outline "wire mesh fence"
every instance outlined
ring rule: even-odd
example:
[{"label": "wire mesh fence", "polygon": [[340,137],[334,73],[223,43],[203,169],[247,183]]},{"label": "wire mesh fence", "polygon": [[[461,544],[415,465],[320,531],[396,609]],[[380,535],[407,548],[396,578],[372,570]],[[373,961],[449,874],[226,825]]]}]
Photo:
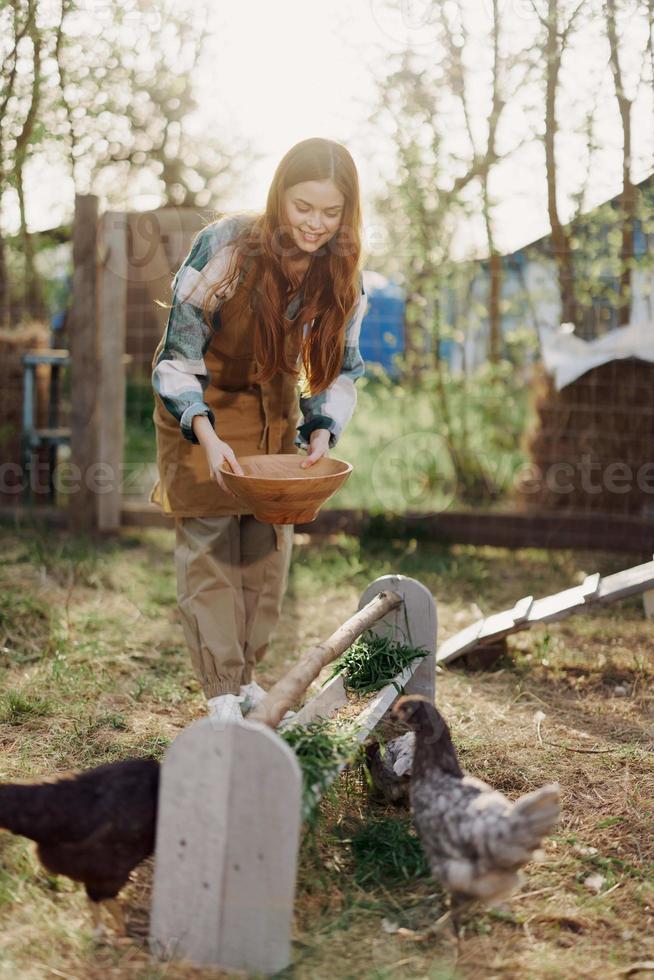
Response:
[{"label": "wire mesh fence", "polygon": [[[491,459],[489,475],[482,473],[477,486],[490,488],[487,501],[494,509],[587,512],[652,517],[654,510],[654,365],[635,358],[605,365],[587,373],[558,393],[547,376],[530,386],[520,417],[494,415],[493,405],[503,393],[489,383],[481,401],[468,382],[456,396],[466,399],[455,411],[469,409],[475,424],[509,426],[502,444],[509,463],[502,483],[502,460]],[[70,365],[65,356],[70,340],[66,314],[72,300],[71,268],[68,279],[60,273],[56,309],[50,319],[31,319],[28,308],[12,310],[15,323],[0,332],[0,448],[1,456],[0,505],[54,503],[63,508],[69,503],[66,465],[69,459],[72,401]],[[153,355],[167,324],[173,276],[184,260],[198,231],[215,217],[215,213],[181,208],[166,208],[144,213],[112,214],[124,229],[127,259],[125,290],[125,433],[121,481],[123,503],[145,505],[157,476],[151,373]],[[372,456],[385,453],[377,422],[389,409],[372,382],[365,390],[345,446],[371,488],[375,474]],[[419,428],[415,407],[438,397],[424,388],[401,402],[412,409],[394,441],[398,474],[411,475],[424,461],[424,452],[414,453]],[[400,402],[393,393],[392,417],[388,415],[384,431],[402,415]],[[429,408],[430,435],[439,437],[438,420]],[[440,473],[415,473],[417,480],[436,481]],[[367,507],[365,492],[360,500],[340,505]],[[455,465],[462,462],[456,446],[450,448]],[[460,500],[450,494],[448,508],[456,508]],[[487,454],[490,442],[482,432],[483,452]],[[468,444],[474,449],[473,432],[467,432]],[[386,380],[386,388],[403,382]],[[483,494],[474,505],[484,506]],[[428,509],[432,492],[424,498]]]},{"label": "wire mesh fence", "polygon": [[57,463],[67,455],[69,445],[70,389],[66,352],[51,345],[60,341],[61,333],[54,336],[49,322],[24,318],[17,326],[3,329],[0,335],[0,505],[14,506],[26,501],[34,503],[56,503],[58,499]]},{"label": "wire mesh fence", "polygon": [[145,213],[127,214],[128,258],[127,311],[125,349],[127,357],[126,372],[125,435],[123,498],[128,503],[146,502],[156,478],[156,447],[152,416],[154,405],[151,381],[151,367],[154,353],[166,327],[169,311],[159,303],[168,305],[172,302],[171,287],[173,277],[185,258],[198,231],[214,217],[213,213],[181,208],[165,208]]}]

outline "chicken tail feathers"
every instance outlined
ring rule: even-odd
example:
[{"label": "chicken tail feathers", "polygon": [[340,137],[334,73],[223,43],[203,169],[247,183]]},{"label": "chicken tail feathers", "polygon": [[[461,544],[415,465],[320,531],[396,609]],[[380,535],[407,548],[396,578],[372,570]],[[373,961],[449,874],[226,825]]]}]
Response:
[{"label": "chicken tail feathers", "polygon": [[42,837],[42,832],[47,825],[48,808],[47,803],[47,787],[16,784],[1,784],[0,789],[0,828],[29,838],[38,842]]},{"label": "chicken tail feathers", "polygon": [[560,788],[558,784],[549,784],[539,789],[524,795],[515,802],[510,816],[511,828],[511,838],[515,844],[530,852],[538,848],[543,838],[553,830],[558,821],[560,813]]}]

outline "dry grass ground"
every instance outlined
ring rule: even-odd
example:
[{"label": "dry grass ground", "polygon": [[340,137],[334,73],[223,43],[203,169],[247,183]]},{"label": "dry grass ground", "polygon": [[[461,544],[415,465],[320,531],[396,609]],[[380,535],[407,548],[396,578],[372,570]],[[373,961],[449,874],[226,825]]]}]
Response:
[{"label": "dry grass ground", "polygon": [[[299,980],[330,978],[556,978],[645,976],[635,965],[654,961],[654,756],[652,630],[637,599],[510,638],[508,658],[491,673],[446,672],[438,678],[437,702],[451,724],[464,766],[513,797],[555,778],[563,787],[563,818],[541,861],[528,867],[524,889],[503,909],[474,916],[456,940],[449,933],[421,942],[419,935],[442,911],[444,899],[436,885],[408,863],[406,879],[392,869],[388,849],[374,847],[376,828],[397,822],[400,843],[411,845],[407,812],[372,802],[358,773],[347,773],[323,808],[317,831],[304,840],[298,886],[293,967],[284,975]],[[175,734],[203,711],[203,698],[191,673],[175,606],[171,533],[162,531],[133,532],[99,545],[33,529],[0,532],[0,667],[4,673],[0,706],[0,779],[36,777],[132,755],[161,754]],[[511,605],[527,591],[541,596],[597,569],[607,574],[633,562],[629,557],[463,548],[434,549],[412,540],[378,544],[343,538],[320,546],[298,542],[282,622],[259,681],[269,685],[305,646],[327,634],[352,611],[366,584],[382,572],[397,571],[420,578],[438,598],[441,638],[475,618],[475,603],[485,612]],[[67,880],[50,878],[38,864],[30,842],[0,833],[0,977],[25,980],[60,977],[72,980],[221,977],[220,972],[149,961],[146,944],[151,866],[143,865],[124,894],[130,940],[100,945],[94,941],[82,889]],[[601,875],[596,894],[585,884],[591,875]],[[411,930],[418,938],[403,938],[396,928]]]}]

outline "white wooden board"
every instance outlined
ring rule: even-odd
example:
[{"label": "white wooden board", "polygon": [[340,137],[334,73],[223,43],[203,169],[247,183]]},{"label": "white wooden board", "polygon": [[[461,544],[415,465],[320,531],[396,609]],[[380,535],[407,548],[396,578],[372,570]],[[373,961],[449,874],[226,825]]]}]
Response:
[{"label": "white wooden board", "polygon": [[252,722],[213,724],[209,718],[194,723],[181,733],[167,751],[162,768],[156,841],[150,941],[153,951],[161,958],[185,959],[198,964],[221,966],[256,973],[275,973],[290,964],[290,932],[300,826],[301,776],[299,764],[292,750],[268,727]]},{"label": "white wooden board", "polygon": [[510,610],[494,614],[475,622],[447,639],[439,646],[436,657],[436,663],[440,664],[449,662],[480,645],[496,641],[512,633],[529,628],[536,623],[553,622],[600,604],[610,603],[654,588],[654,560],[602,578],[598,573],[587,576],[582,584],[543,598],[526,603],[533,597],[527,597]]},{"label": "white wooden board", "polygon": [[395,636],[399,641],[425,650],[430,656],[425,656],[406,683],[406,693],[423,695],[433,702],[435,697],[435,656],[437,637],[437,610],[435,600],[431,593],[421,582],[403,575],[385,575],[372,582],[364,592],[359,602],[359,609],[367,604],[378,592],[392,590],[403,596],[404,601],[403,605],[393,610],[381,621],[375,625],[373,632],[381,636]]},{"label": "white wooden board", "polygon": [[338,674],[324,685],[315,696],[310,699],[284,727],[297,724],[305,725],[319,718],[326,718],[345,705],[347,701],[342,676]]}]

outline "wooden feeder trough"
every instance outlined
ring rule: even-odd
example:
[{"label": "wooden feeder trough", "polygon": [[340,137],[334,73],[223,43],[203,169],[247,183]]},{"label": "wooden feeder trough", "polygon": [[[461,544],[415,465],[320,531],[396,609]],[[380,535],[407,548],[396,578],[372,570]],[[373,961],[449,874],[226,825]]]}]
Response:
[{"label": "wooden feeder trough", "polygon": [[[375,729],[402,690],[434,698],[437,620],[435,602],[429,590],[418,581],[399,575],[386,575],[371,583],[360,598],[359,610],[324,643],[312,649],[273,690],[254,714],[260,719],[218,723],[209,717],[193,723],[177,737],[164,756],[159,799],[150,936],[151,949],[161,959],[176,959],[269,975],[284,969],[291,963],[291,930],[301,824],[302,774],[295,754],[274,729],[287,707],[290,675],[310,683],[324,665],[338,656],[367,629],[380,636],[401,635],[408,645],[426,650],[425,658],[417,658],[396,679],[374,695],[352,722],[359,745]],[[303,725],[318,718],[328,718],[349,703],[340,673],[305,704],[289,725]]]}]

